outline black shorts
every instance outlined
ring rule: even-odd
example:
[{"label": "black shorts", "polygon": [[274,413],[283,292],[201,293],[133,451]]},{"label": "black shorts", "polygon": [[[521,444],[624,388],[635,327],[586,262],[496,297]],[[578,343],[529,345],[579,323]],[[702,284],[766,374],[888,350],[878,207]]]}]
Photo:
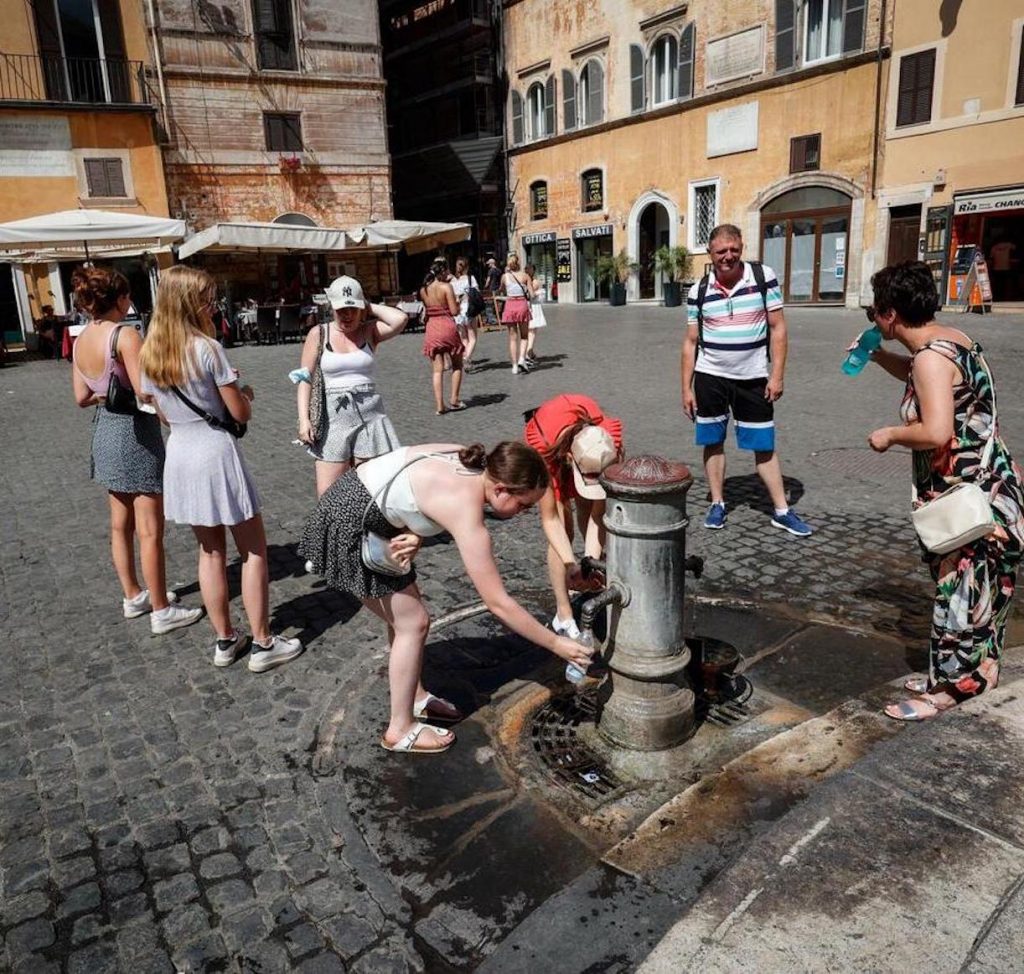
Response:
[{"label": "black shorts", "polygon": [[737,446],[741,449],[763,452],[774,452],[774,404],[765,398],[766,377],[745,380],[727,378],[700,372],[694,374],[694,391],[697,403],[696,428],[696,444],[703,446],[719,445],[725,441],[730,412],[735,421]]}]

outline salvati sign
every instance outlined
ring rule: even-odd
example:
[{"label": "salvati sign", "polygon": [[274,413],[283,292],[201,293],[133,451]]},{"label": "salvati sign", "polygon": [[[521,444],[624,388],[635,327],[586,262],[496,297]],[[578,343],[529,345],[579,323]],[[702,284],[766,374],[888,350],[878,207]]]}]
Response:
[{"label": "salvati sign", "polygon": [[1013,189],[961,197],[954,200],[954,215],[968,214],[1017,209],[1024,209],[1024,186]]},{"label": "salvati sign", "polygon": [[571,235],[573,239],[580,239],[594,237],[612,236],[614,227],[610,224],[600,224],[593,226],[572,228]]}]

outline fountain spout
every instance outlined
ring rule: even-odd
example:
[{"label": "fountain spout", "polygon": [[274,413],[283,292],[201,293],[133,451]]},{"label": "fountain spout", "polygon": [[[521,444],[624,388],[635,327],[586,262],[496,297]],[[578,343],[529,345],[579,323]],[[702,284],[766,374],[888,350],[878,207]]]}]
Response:
[{"label": "fountain spout", "polygon": [[609,605],[616,604],[622,607],[628,605],[630,598],[630,593],[628,588],[620,582],[614,580],[608,587],[595,596],[584,603],[581,610],[581,627],[584,632],[592,632],[594,620],[601,611]]}]

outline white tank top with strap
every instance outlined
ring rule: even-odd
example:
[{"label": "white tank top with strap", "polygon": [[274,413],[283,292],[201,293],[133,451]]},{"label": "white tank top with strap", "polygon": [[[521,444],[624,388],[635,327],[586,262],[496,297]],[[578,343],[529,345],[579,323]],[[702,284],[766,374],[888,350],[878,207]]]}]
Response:
[{"label": "white tank top with strap", "polygon": [[326,390],[334,392],[346,391],[361,386],[376,384],[376,362],[372,347],[367,341],[353,352],[336,352],[326,343],[320,360]]},{"label": "white tank top with strap", "polygon": [[395,527],[404,528],[422,537],[434,536],[444,531],[443,527],[423,514],[418,507],[409,476],[410,467],[404,465],[415,460],[438,460],[458,465],[458,453],[429,453],[410,456],[407,446],[371,459],[356,467],[356,473],[367,491],[377,504],[386,520]]},{"label": "white tank top with strap", "polygon": [[526,291],[524,285],[517,280],[511,272],[506,272],[506,295],[510,298],[526,297]]}]

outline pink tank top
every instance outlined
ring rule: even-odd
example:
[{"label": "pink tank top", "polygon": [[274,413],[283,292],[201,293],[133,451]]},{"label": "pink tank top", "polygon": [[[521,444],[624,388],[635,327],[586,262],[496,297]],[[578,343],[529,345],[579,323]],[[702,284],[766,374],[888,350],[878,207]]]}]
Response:
[{"label": "pink tank top", "polygon": [[127,386],[131,385],[127,372],[123,365],[112,356],[113,335],[117,333],[118,329],[125,326],[115,325],[107,342],[104,353],[104,367],[99,377],[93,378],[86,375],[77,365],[78,342],[76,341],[73,351],[74,364],[77,371],[91,391],[100,395],[107,394],[111,372],[116,373],[120,381]]}]

